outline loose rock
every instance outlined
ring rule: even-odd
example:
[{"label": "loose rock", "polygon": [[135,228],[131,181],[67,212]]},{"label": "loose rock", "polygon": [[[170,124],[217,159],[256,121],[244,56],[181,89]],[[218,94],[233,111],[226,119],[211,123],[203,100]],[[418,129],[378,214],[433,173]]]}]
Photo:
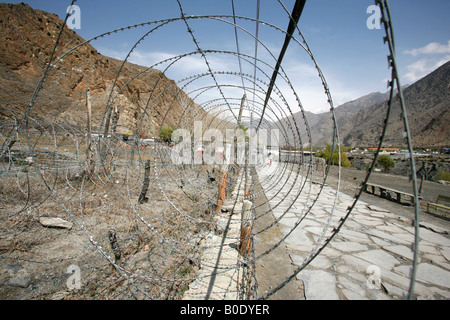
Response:
[{"label": "loose rock", "polygon": [[39,220],[40,224],[46,227],[60,228],[71,229],[73,225],[72,223],[60,218],[46,217],[40,217]]}]

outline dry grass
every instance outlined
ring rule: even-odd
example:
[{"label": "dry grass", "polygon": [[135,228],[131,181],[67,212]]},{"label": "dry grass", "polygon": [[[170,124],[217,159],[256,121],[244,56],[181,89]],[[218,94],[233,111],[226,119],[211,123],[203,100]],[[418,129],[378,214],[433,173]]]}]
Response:
[{"label": "dry grass", "polygon": [[[183,177],[189,181],[200,179],[198,185],[189,184],[181,185],[179,180],[180,172],[172,168],[159,171],[157,177],[152,171],[147,204],[139,205],[137,200],[141,189],[143,173],[143,161],[124,166],[116,166],[109,172],[100,169],[88,179],[80,175],[75,179],[72,171],[59,164],[58,169],[50,166],[55,163],[54,159],[46,159],[41,155],[39,161],[32,166],[15,163],[14,172],[3,173],[0,183],[0,212],[1,216],[0,233],[0,298],[49,299],[56,296],[68,299],[180,299],[191,281],[195,278],[199,265],[198,258],[202,250],[193,239],[197,241],[214,227],[209,201],[216,197],[217,185],[207,184],[202,172],[185,171]],[[10,275],[5,271],[13,261],[25,266],[34,279],[26,291],[4,285]],[[78,265],[82,270],[82,286],[81,290],[67,291],[66,282],[68,275],[64,272],[70,264]],[[72,230],[43,228],[38,222],[41,216],[59,217],[74,223]],[[121,257],[116,262],[107,234],[112,228],[116,231]]]}]

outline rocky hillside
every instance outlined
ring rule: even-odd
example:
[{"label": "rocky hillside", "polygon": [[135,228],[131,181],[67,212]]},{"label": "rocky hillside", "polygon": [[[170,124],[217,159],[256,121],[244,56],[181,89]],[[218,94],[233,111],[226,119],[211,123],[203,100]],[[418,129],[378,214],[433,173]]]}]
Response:
[{"label": "rocky hillside", "polygon": [[[388,97],[388,93],[383,93],[375,92],[346,103],[334,109],[336,120],[339,130],[356,114],[361,110],[369,107],[375,104],[385,101]],[[333,134],[333,122],[330,112],[316,114],[306,111],[305,114],[311,133],[312,142],[313,146],[321,146],[331,141]],[[297,122],[302,140],[305,146],[309,146],[309,139],[306,132],[306,128],[304,120],[300,112],[289,117],[282,119],[278,125],[280,127],[285,127],[290,124],[293,128],[293,118]],[[294,141],[292,131],[286,129],[288,138],[287,141],[292,142]],[[286,139],[282,142],[286,143]]]},{"label": "rocky hillside", "polygon": [[[450,62],[447,63],[415,83],[402,89],[405,98],[411,135],[415,146],[450,146],[450,94],[449,90],[450,76]],[[376,92],[362,97],[335,108],[335,112],[341,143],[347,146],[377,146],[386,114],[389,92],[383,93]],[[333,125],[330,113],[314,114],[305,112],[311,130],[312,142],[313,146],[323,146],[326,142],[331,142]],[[406,145],[402,138],[403,126],[403,121],[401,117],[400,106],[397,100],[393,107],[385,140],[385,146],[402,146]],[[276,125],[281,126],[292,122],[293,117],[300,126],[300,134],[305,144],[308,140],[303,119],[299,112],[292,117],[283,119]],[[293,142],[292,133],[287,141]]]},{"label": "rocky hillside", "polygon": [[[445,64],[407,88],[403,90],[407,111],[409,125],[414,146],[448,146],[450,143],[450,93],[449,89],[450,77],[450,61]],[[372,146],[376,145],[378,140],[380,129],[385,117],[388,103],[384,102],[362,110],[342,126],[343,143],[350,146],[362,145],[367,146]],[[390,146],[406,145],[402,139],[403,125],[403,121],[401,115],[400,105],[397,101],[393,106],[388,126],[385,142],[386,146]]]},{"label": "rocky hillside", "polygon": [[[135,133],[136,128],[142,120],[143,126],[142,132],[146,135],[156,135],[161,125],[180,125],[179,119],[191,119],[192,115],[203,112],[201,108],[193,103],[174,83],[158,70],[150,69],[143,72],[146,68],[129,63],[125,64],[119,73],[122,62],[99,54],[95,48],[89,44],[84,44],[64,57],[50,70],[32,110],[32,114],[45,117],[51,120],[79,127],[85,126],[86,112],[86,89],[90,87],[94,129],[99,126],[105,114],[106,107],[111,91],[116,98],[109,105],[119,105],[120,113],[118,132],[129,134]],[[63,22],[57,15],[34,9],[23,4],[0,4],[0,33],[2,37],[0,44],[0,107],[21,111],[29,105],[31,97],[49,61]],[[54,61],[85,40],[73,31],[65,27],[59,43],[56,49]],[[151,112],[144,110],[149,100],[148,108]],[[117,83],[113,85],[118,74]],[[132,80],[137,75],[142,72],[139,76]]]}]

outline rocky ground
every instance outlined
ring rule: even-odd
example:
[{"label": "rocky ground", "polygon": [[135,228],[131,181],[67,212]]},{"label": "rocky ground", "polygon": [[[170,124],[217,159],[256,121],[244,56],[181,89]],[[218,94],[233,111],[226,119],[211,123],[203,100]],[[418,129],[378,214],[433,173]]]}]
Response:
[{"label": "rocky ground", "polygon": [[[138,199],[143,183],[143,167],[137,161],[134,166],[118,166],[106,176],[100,169],[91,180],[70,180],[61,167],[59,171],[44,170],[36,164],[25,171],[3,173],[1,182],[0,269],[0,299],[180,299],[189,282],[196,278],[202,246],[198,244],[214,226],[208,202],[218,186],[207,182],[210,177],[204,172],[185,172],[183,177],[180,170],[172,168],[151,169],[151,181],[147,194],[148,201],[139,204]],[[179,182],[181,177],[190,182],[183,185]],[[81,286],[75,286],[77,276]],[[37,174],[41,168],[43,176]]]}]

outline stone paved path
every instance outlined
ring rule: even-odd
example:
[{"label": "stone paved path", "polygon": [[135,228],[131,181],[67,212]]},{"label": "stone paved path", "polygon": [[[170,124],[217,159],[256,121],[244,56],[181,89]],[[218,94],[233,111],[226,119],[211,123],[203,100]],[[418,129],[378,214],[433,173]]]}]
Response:
[{"label": "stone paved path", "polygon": [[201,267],[197,279],[190,284],[189,288],[183,296],[183,300],[239,300],[241,296],[240,284],[242,283],[243,270],[240,266],[241,258],[236,248],[239,242],[240,234],[242,204],[243,198],[243,174],[241,173],[231,197],[224,202],[223,209],[228,208],[229,211],[218,213],[215,218],[216,224],[216,230],[208,234],[201,244],[205,249],[201,258]]},{"label": "stone paved path", "polygon": [[[409,288],[413,253],[411,249],[414,241],[414,229],[410,220],[401,217],[393,212],[359,201],[339,233],[321,253],[304,269],[296,277],[304,282],[306,299],[350,299],[403,299]],[[275,163],[259,170],[258,175],[274,216],[279,219],[279,226],[285,235],[291,232],[285,241],[293,265],[300,266],[317,247],[318,241],[325,240],[341,217],[345,215],[346,208],[353,202],[353,198],[345,194],[339,193],[336,199],[336,190],[328,186],[324,186],[319,198],[309,213],[297,227],[293,229],[296,223],[305,213],[318,193],[321,186],[307,181],[303,190],[297,199],[298,187],[302,182],[298,178],[292,190],[296,174],[288,170],[283,173],[272,176],[273,172],[282,168]],[[449,230],[444,230],[440,226],[428,223],[421,223],[419,253],[419,261],[414,292],[417,299],[450,299],[450,243]],[[330,218],[335,200],[334,215]]]}]

